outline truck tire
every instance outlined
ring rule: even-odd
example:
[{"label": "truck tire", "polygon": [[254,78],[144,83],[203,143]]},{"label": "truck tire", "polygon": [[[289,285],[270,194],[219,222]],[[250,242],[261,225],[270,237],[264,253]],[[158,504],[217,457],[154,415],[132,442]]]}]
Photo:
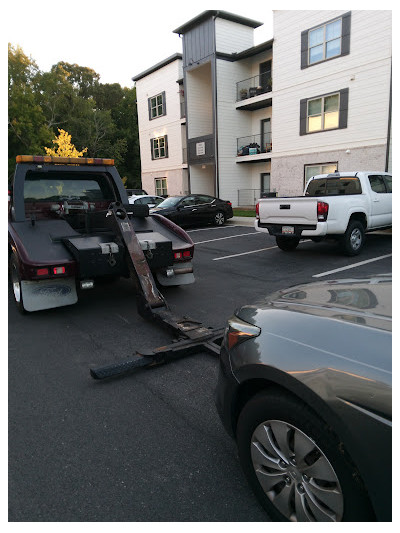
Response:
[{"label": "truck tire", "polygon": [[284,251],[294,251],[297,247],[299,243],[300,239],[297,237],[290,237],[276,236],[276,243],[279,248]]},{"label": "truck tire", "polygon": [[354,256],[359,254],[364,244],[365,240],[365,232],[364,227],[361,222],[355,220],[351,220],[349,224],[341,242],[344,253],[349,256]]},{"label": "truck tire", "polygon": [[26,313],[25,307],[24,309],[22,290],[20,273],[19,268],[19,263],[16,254],[12,253],[10,257],[9,268],[10,274],[10,278],[12,286],[13,294],[15,303],[18,310],[22,315]]}]

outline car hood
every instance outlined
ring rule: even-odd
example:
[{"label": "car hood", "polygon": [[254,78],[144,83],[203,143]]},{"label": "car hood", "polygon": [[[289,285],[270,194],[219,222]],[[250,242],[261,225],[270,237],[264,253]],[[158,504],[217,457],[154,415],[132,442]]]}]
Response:
[{"label": "car hood", "polygon": [[388,331],[392,330],[392,282],[391,275],[382,275],[364,279],[332,280],[301,285],[278,291],[252,305],[245,306],[236,312],[237,316],[250,323],[260,325],[264,320],[263,315],[273,309],[319,316]]}]

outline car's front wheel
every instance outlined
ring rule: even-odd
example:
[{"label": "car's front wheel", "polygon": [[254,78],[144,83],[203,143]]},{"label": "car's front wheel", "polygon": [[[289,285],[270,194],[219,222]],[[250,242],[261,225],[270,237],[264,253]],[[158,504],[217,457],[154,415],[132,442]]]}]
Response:
[{"label": "car's front wheel", "polygon": [[359,521],[369,521],[374,519],[364,487],[357,471],[343,449],[343,445],[324,421],[320,418],[305,404],[290,394],[275,392],[260,392],[248,402],[240,413],[237,429],[237,438],[240,461],[245,474],[253,490],[270,517],[276,521],[308,521],[312,522]]}]

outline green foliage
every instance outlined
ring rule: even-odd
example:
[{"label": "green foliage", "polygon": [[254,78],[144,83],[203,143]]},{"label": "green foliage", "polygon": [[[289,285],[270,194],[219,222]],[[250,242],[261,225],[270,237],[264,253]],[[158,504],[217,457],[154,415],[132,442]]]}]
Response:
[{"label": "green foliage", "polygon": [[70,134],[75,146],[87,146],[87,157],[114,158],[120,174],[125,177],[128,187],[139,187],[141,183],[139,146],[135,89],[122,88],[119,84],[101,84],[99,75],[93,69],[60,61],[47,72],[40,71],[35,62],[24,54],[21,48],[9,46],[9,172],[13,172],[15,165],[15,157],[19,154],[45,154],[44,146],[50,147],[60,128]]}]

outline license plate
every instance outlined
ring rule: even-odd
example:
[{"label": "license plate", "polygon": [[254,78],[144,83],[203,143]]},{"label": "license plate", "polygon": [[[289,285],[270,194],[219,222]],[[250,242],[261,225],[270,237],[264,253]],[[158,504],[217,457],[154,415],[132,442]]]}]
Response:
[{"label": "license plate", "polygon": [[294,227],[292,226],[282,226],[282,234],[294,234]]}]

